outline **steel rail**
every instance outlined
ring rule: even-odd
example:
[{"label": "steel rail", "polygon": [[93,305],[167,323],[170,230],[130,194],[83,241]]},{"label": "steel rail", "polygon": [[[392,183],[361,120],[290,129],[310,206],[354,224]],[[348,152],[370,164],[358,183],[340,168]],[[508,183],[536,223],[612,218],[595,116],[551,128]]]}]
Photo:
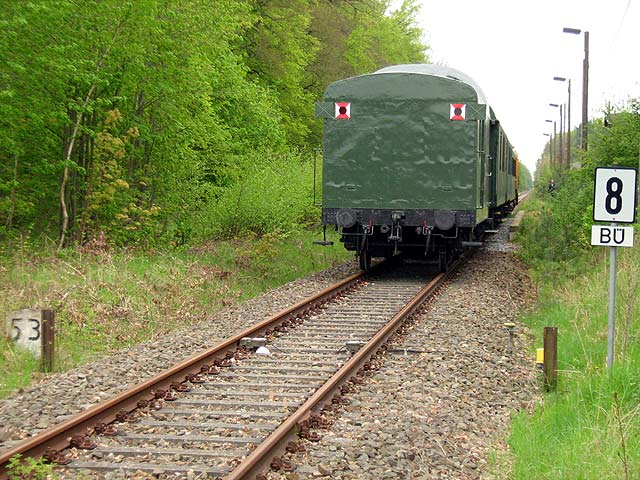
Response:
[{"label": "steel rail", "polygon": [[242,338],[258,334],[301,313],[310,308],[339,294],[354,284],[365,275],[363,271],[350,276],[265,320],[218,344],[210,349],[193,356],[138,385],[84,411],[65,421],[30,438],[25,440],[4,452],[0,453],[0,480],[8,478],[8,466],[10,459],[17,455],[36,458],[41,457],[49,447],[59,451],[69,447],[71,437],[75,434],[88,434],[97,423],[112,423],[116,418],[116,414],[123,410],[130,412],[136,409],[138,401],[146,397],[153,396],[154,391],[168,388],[173,382],[184,381],[186,375],[199,373],[201,364],[209,363],[237,347]]},{"label": "steel rail", "polygon": [[386,324],[374,335],[368,343],[361,348],[315,393],[295,412],[267,437],[265,441],[261,444],[232,471],[223,479],[228,480],[240,480],[253,478],[267,470],[273,458],[284,451],[287,443],[293,439],[297,427],[315,411],[330,403],[333,396],[363,365],[373,357],[378,350],[393,334],[406,318],[410,316],[423,302],[456,268],[462,262],[462,257],[454,263],[448,272],[440,273],[424,287]]}]

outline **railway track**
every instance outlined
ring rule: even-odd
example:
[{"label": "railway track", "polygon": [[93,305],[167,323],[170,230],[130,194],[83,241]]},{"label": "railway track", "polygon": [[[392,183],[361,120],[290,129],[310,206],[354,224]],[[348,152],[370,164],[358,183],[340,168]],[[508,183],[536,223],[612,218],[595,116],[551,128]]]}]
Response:
[{"label": "railway track", "polygon": [[292,467],[278,456],[286,450],[292,451],[301,448],[296,439],[317,440],[318,434],[311,428],[322,425],[321,409],[328,404],[346,402],[341,393],[348,391],[347,381],[356,382],[370,367],[371,358],[382,351],[384,344],[397,328],[445,278],[444,274],[427,276],[414,267],[412,274],[406,268],[394,271],[379,271],[370,276],[355,275],[227,341],[60,425],[18,445],[0,457],[3,477],[8,460],[17,453],[29,456],[45,455],[50,460],[64,465],[61,474],[75,477],[80,471],[94,478],[109,472],[119,472],[125,475],[138,472],[180,477],[191,475],[230,479],[252,478],[269,468],[285,471]]}]

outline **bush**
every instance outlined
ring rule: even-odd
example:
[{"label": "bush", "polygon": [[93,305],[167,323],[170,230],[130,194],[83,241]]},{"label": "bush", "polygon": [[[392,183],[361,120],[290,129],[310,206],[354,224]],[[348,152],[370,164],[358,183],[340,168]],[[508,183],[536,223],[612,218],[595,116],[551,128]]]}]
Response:
[{"label": "bush", "polygon": [[[522,233],[523,255],[528,262],[535,264],[540,261],[547,262],[564,262],[571,261],[580,255],[590,242],[590,235],[593,192],[592,179],[584,178],[589,176],[585,170],[575,170],[566,174],[557,181],[557,189],[553,195],[546,193],[546,182],[538,182],[532,199],[528,202],[526,208],[531,213],[524,218],[522,225]],[[541,183],[545,184],[544,190],[537,186]]]},{"label": "bush", "polygon": [[[596,167],[611,166],[637,167],[640,142],[640,106],[631,101],[630,110],[608,116],[611,127],[605,127],[602,122],[595,122],[591,127],[589,151],[582,155],[583,167],[566,172],[548,171],[538,172],[533,197],[526,208],[531,211],[522,224],[523,255],[527,261],[536,265],[540,263],[563,263],[573,261],[590,247],[590,233],[592,224],[594,172]],[[553,196],[546,191],[549,178],[555,178],[557,187]]]},{"label": "bush", "polygon": [[245,178],[226,189],[222,195],[208,206],[199,219],[199,238],[230,238],[250,234],[262,235],[274,232],[287,233],[315,223],[319,220],[319,210],[313,206],[313,161],[295,153],[273,157],[260,164],[256,161],[254,165],[261,165],[254,169],[248,168]]}]

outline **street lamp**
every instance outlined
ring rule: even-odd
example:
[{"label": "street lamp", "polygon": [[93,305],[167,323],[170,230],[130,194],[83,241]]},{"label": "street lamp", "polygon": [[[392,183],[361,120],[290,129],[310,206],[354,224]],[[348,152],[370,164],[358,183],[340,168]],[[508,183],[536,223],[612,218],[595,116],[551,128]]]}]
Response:
[{"label": "street lamp", "polygon": [[563,144],[563,104],[549,103],[549,106],[556,108],[559,108],[560,125],[559,134],[559,155],[560,156],[556,155],[556,160],[561,166],[562,162],[564,153]]},{"label": "street lamp", "polygon": [[549,152],[550,164],[552,167],[554,162],[553,151],[553,147],[552,149],[553,143],[553,138],[551,134],[549,133],[543,133],[544,136],[549,137],[549,143],[548,141],[549,147]]},{"label": "street lamp", "polygon": [[[583,81],[582,104],[582,125],[581,130],[582,144],[582,148],[585,152],[587,150],[588,124],[588,82],[589,60],[589,32],[584,30],[584,48],[583,71]],[[562,32],[577,35],[583,32],[579,29],[565,27]]]},{"label": "street lamp", "polygon": [[557,151],[555,145],[556,142],[557,144],[556,135],[556,123],[554,120],[546,119],[545,122],[549,123],[553,123],[553,137],[550,138],[552,152],[551,155],[552,164],[555,156],[557,162]]},{"label": "street lamp", "polygon": [[567,120],[566,124],[567,134],[567,152],[566,167],[569,168],[571,161],[571,80],[564,77],[555,76],[557,77],[552,78],[556,81],[562,81],[560,82],[568,81],[568,93]]}]

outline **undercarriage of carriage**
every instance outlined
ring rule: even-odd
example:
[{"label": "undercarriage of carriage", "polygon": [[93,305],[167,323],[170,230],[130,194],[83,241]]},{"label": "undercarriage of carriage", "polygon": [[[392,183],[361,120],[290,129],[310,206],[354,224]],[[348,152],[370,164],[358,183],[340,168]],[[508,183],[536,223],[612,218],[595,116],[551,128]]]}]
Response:
[{"label": "undercarriage of carriage", "polygon": [[[323,209],[323,221],[325,227],[333,225],[341,234],[340,240],[347,250],[355,252],[362,270],[369,271],[374,258],[389,258],[394,257],[417,260],[433,266],[440,271],[445,271],[465,250],[482,246],[486,236],[496,232],[496,227],[513,208],[513,204],[505,204],[491,210],[491,217],[477,224],[474,210],[409,210],[405,211],[350,209]],[[315,243],[322,245],[331,244],[325,240]]]},{"label": "undercarriage of carriage", "polygon": [[404,259],[420,260],[426,264],[433,265],[439,271],[446,271],[449,265],[468,247],[482,245],[479,241],[471,242],[472,234],[471,229],[455,228],[448,231],[442,231],[432,227],[398,227],[390,231],[384,226],[362,225],[356,225],[350,228],[343,228],[340,241],[344,243],[345,249],[355,252],[361,269],[367,271],[371,268],[373,258],[388,258],[399,256]]}]

